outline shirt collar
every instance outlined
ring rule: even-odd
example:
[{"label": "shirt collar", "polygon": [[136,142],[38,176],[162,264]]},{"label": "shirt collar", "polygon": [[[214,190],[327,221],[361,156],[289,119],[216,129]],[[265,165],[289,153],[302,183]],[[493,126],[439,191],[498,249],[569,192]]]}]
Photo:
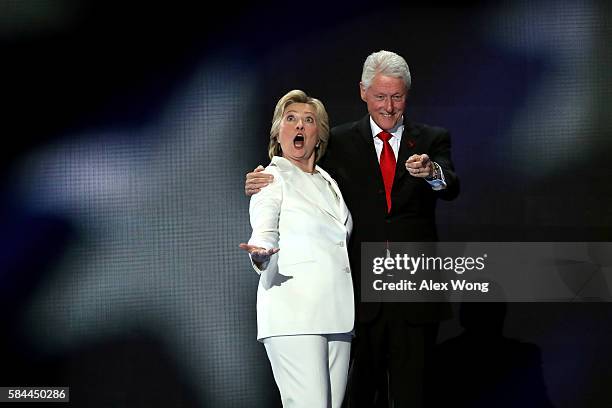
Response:
[{"label": "shirt collar", "polygon": [[[388,132],[399,139],[397,140],[401,140],[401,138],[404,128],[403,119],[403,115],[400,121],[397,126]],[[383,131],[374,121],[370,115],[369,120],[373,138],[377,138],[378,134]]]}]

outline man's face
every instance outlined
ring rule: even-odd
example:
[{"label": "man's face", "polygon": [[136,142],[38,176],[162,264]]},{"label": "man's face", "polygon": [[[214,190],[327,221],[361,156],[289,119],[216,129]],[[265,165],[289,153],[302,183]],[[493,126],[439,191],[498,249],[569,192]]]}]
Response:
[{"label": "man's face", "polygon": [[376,74],[367,91],[361,82],[360,85],[360,92],[362,100],[367,103],[368,112],[376,124],[382,129],[388,131],[394,128],[400,122],[406,104],[407,90],[403,79],[380,74]]}]

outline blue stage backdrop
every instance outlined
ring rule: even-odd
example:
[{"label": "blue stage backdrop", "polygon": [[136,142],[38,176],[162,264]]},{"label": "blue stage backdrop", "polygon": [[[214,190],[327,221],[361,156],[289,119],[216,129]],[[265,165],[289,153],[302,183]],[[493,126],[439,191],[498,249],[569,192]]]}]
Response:
[{"label": "blue stage backdrop", "polygon": [[[612,241],[612,114],[612,53],[609,47],[612,9],[606,1],[520,1],[408,7],[399,3],[338,5],[322,4],[221,5],[221,11],[167,3],[143,7],[90,2],[42,1],[8,2],[0,8],[0,46],[4,48],[1,81],[9,105],[2,133],[14,146],[6,149],[0,188],[4,226],[1,233],[0,283],[3,335],[1,356],[7,364],[0,385],[70,385],[74,406],[275,407],[280,402],[263,346],[256,341],[255,298],[258,278],[238,244],[249,238],[248,199],[244,194],[244,174],[259,164],[266,164],[270,122],[276,100],[291,89],[302,89],[325,102],[333,125],[361,118],[367,111],[357,92],[363,61],[369,53],[387,48],[404,56],[412,70],[408,114],[411,119],[451,130],[454,160],[463,185],[459,199],[438,204],[440,238],[451,241]],[[460,367],[455,378],[443,377],[457,394],[494,375],[497,382],[489,397],[492,402],[513,389],[516,400],[526,404],[535,393],[558,408],[612,406],[611,304],[510,304],[487,309],[455,305],[456,319],[443,323],[439,339],[442,352],[465,353],[465,333],[475,326],[496,322],[489,344],[470,343],[473,359],[445,360],[446,374]],[[507,357],[509,349],[524,353],[529,381],[517,374]]]}]

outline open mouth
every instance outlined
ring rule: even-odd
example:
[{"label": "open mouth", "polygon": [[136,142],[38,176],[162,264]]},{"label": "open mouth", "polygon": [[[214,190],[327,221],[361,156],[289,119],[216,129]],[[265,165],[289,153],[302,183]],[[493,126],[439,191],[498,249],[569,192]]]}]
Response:
[{"label": "open mouth", "polygon": [[299,134],[295,136],[293,141],[294,147],[299,149],[304,147],[304,136],[301,134]]}]

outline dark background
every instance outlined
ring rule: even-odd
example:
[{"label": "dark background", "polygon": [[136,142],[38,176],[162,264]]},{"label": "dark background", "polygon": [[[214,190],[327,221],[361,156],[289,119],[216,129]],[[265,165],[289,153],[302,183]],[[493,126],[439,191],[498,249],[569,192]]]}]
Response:
[{"label": "dark background", "polygon": [[[278,398],[263,348],[255,340],[255,295],[257,278],[236,245],[249,238],[248,200],[242,192],[245,172],[265,162],[269,125],[276,100],[290,89],[300,88],[324,101],[333,125],[358,119],[367,112],[358,92],[362,63],[369,53],[387,48],[406,57],[414,80],[407,114],[411,119],[448,128],[453,138],[453,159],[463,184],[459,199],[438,206],[440,236],[447,241],[612,241],[612,164],[608,158],[612,141],[612,54],[610,49],[612,10],[607,2],[533,2],[403,3],[218,3],[214,8],[177,2],[143,4],[101,1],[0,1],[0,87],[5,105],[0,126],[4,140],[1,171],[0,304],[2,308],[1,385],[70,385],[73,406],[276,406]],[[456,307],[456,318],[441,325],[440,383],[459,406],[491,406],[504,399],[511,406],[604,407],[612,405],[612,393],[604,387],[612,381],[611,308],[608,303],[511,304]]]}]

